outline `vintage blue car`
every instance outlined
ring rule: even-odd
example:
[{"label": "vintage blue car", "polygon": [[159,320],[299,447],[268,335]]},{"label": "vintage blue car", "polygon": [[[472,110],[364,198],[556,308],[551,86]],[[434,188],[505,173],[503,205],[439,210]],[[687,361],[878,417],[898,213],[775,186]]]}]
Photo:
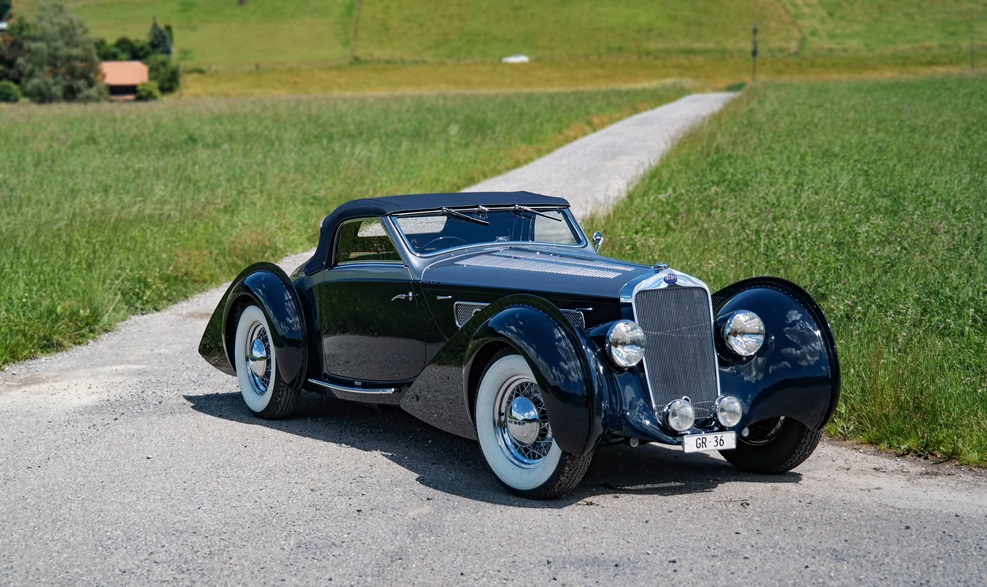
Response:
[{"label": "vintage blue car", "polygon": [[553,498],[577,487],[600,444],[656,442],[694,451],[718,451],[739,470],[778,474],[796,467],[812,453],[839,400],[840,379],[836,345],[825,316],[810,296],[795,284],[769,277],[747,279],[711,294],[704,282],[660,263],[646,266],[599,256],[602,234],[587,238],[563,199],[519,192],[410,195],[357,200],[341,205],[324,219],[316,253],[289,276],[270,262],[252,265],[237,276],[210,318],[199,351],[212,365],[238,378],[241,394],[250,411],[268,420],[289,416],[302,388],[346,400],[396,405],[440,430],[477,440],[493,475],[512,493],[531,498]]}]

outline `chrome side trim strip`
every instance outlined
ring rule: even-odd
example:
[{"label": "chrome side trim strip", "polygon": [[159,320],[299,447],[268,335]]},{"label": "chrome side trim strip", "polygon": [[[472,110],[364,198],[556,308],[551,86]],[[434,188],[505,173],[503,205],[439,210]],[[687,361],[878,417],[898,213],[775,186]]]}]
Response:
[{"label": "chrome side trim strip", "polygon": [[386,395],[396,393],[399,388],[373,388],[351,387],[343,386],[326,382],[312,378],[308,378],[308,383],[335,392],[349,393],[367,395]]}]

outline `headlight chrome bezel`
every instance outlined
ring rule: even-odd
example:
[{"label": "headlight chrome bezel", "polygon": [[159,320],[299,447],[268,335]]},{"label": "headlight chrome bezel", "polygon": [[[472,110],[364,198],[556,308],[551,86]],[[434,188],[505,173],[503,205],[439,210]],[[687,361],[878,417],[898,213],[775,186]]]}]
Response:
[{"label": "headlight chrome bezel", "polygon": [[755,312],[740,310],[730,314],[723,323],[720,334],[725,347],[737,356],[745,359],[754,356],[763,346],[766,336],[766,328],[762,319]]},{"label": "headlight chrome bezel", "polygon": [[613,324],[608,331],[606,337],[606,343],[607,353],[612,363],[616,366],[623,369],[631,368],[637,365],[643,360],[647,347],[647,338],[642,328],[633,321],[622,320]]},{"label": "headlight chrome bezel", "polygon": [[737,398],[733,396],[720,396],[715,403],[714,412],[717,421],[725,428],[731,428],[737,425],[743,417],[744,412],[743,403]]},{"label": "headlight chrome bezel", "polygon": [[663,419],[666,426],[676,432],[681,433],[689,430],[695,425],[695,411],[691,403],[688,398],[674,399],[666,405],[663,411]]}]

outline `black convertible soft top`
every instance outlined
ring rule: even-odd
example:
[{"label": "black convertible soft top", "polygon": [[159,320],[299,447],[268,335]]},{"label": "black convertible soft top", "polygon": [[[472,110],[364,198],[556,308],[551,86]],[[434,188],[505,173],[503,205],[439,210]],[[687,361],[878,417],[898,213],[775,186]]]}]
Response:
[{"label": "black convertible soft top", "polygon": [[325,261],[329,258],[333,235],[337,226],[342,222],[354,218],[383,216],[394,213],[433,210],[444,208],[466,208],[480,206],[510,206],[516,204],[535,207],[544,206],[569,207],[569,202],[562,198],[541,195],[523,191],[516,192],[468,192],[404,195],[382,197],[352,200],[341,205],[332,211],[322,222],[319,243],[314,255],[305,265],[304,272],[309,275],[325,268]]}]

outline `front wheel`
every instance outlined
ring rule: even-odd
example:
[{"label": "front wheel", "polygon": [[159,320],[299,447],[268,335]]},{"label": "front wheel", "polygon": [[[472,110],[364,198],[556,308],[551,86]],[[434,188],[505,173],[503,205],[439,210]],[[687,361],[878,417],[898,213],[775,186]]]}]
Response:
[{"label": "front wheel", "polygon": [[721,455],[736,468],[745,471],[766,474],[777,474],[786,472],[796,467],[808,458],[816,448],[821,437],[822,431],[813,431],[802,424],[790,418],[780,417],[756,423],[749,426],[748,436],[739,438],[735,450],[721,451]]},{"label": "front wheel", "polygon": [[234,345],[234,359],[242,398],[252,412],[263,419],[278,419],[286,417],[290,414],[299,395],[299,390],[291,388],[280,375],[277,369],[276,353],[272,340],[272,332],[267,317],[257,305],[248,305],[242,311],[238,319]]},{"label": "front wheel", "polygon": [[476,428],[482,452],[488,465],[501,484],[514,494],[524,497],[538,499],[554,498],[577,487],[592,460],[592,453],[579,457],[566,453],[559,448],[553,437],[541,391],[527,363],[520,355],[503,352],[494,357],[484,370],[479,382],[476,400]]}]

